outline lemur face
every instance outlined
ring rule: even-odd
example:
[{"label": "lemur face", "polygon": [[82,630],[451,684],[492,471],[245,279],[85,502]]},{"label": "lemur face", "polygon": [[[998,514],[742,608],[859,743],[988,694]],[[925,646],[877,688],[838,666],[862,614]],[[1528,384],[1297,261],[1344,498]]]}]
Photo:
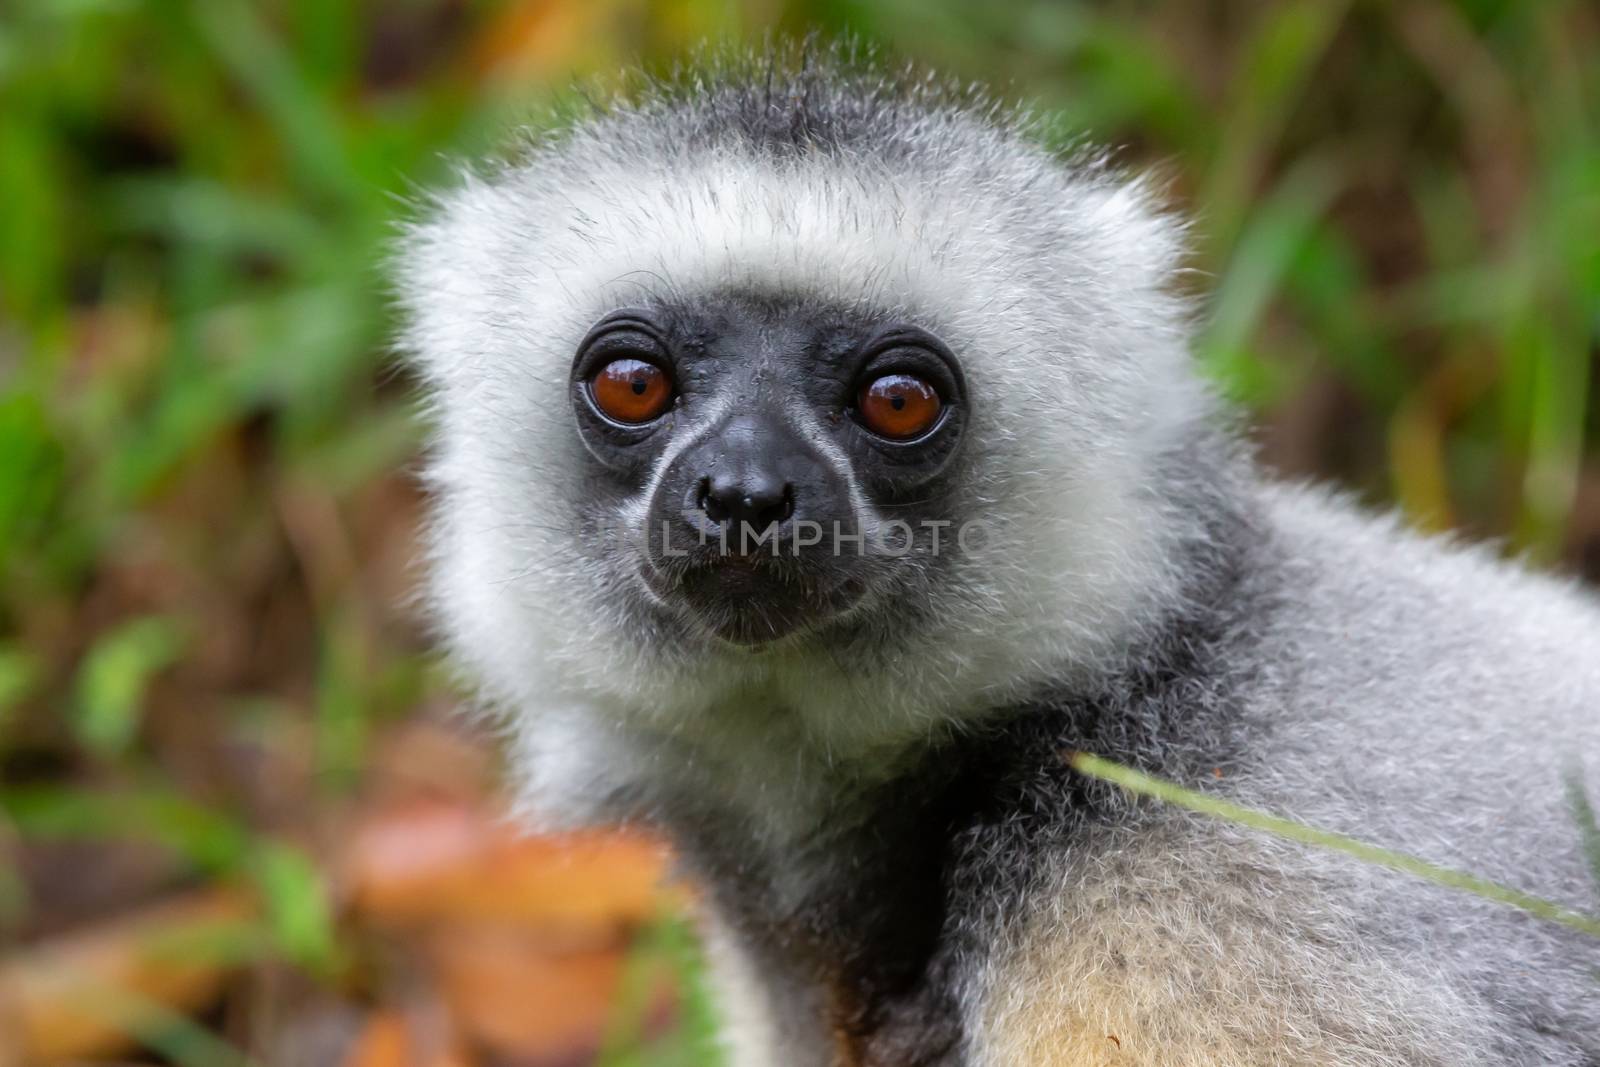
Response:
[{"label": "lemur face", "polygon": [[[557,716],[564,707],[678,730],[754,693],[791,710],[832,751],[871,744],[1027,689],[1055,665],[1116,656],[1142,605],[1171,580],[1160,541],[1178,517],[1145,490],[1175,428],[1204,408],[1184,350],[1186,305],[1167,283],[1179,252],[1178,228],[1156,209],[1149,190],[1092,161],[1062,160],[979,113],[883,88],[865,110],[820,86],[811,94],[759,82],[615,109],[532,144],[518,161],[461,178],[407,235],[398,276],[408,318],[404,344],[426,385],[436,429],[426,471],[434,500],[431,577],[435,611],[454,654],[496,706]],[[775,122],[779,100],[813,117]]]},{"label": "lemur face", "polygon": [[[612,535],[606,549],[627,555],[642,594],[732,644],[753,646],[828,626],[882,587],[906,555],[933,556],[966,548],[971,534],[949,494],[949,477],[971,406],[958,358],[936,335],[914,324],[727,292],[696,301],[619,309],[602,317],[586,335],[573,359],[570,388],[576,427],[594,468],[590,529]],[[621,529],[626,515],[635,516],[636,529]]]}]

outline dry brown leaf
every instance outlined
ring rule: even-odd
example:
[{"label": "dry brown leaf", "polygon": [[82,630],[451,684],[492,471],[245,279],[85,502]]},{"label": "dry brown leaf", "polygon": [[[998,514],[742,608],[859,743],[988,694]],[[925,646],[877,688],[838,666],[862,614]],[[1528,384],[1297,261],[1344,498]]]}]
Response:
[{"label": "dry brown leaf", "polygon": [[375,1016],[363,1031],[343,1063],[343,1067],[410,1067],[410,1041],[404,1017],[391,1013]]},{"label": "dry brown leaf", "polygon": [[437,1028],[420,1027],[399,1012],[383,1012],[372,1018],[343,1062],[341,1067],[471,1067],[472,1060],[449,1035],[437,1032]]},{"label": "dry brown leaf", "polygon": [[503,927],[484,927],[474,929],[441,931],[430,939],[430,953],[444,998],[458,1024],[473,1039],[507,1056],[575,1056],[597,1050],[613,1005],[626,953],[623,945],[555,953],[544,950],[536,936]]},{"label": "dry brown leaf", "polygon": [[531,836],[480,810],[448,802],[414,803],[368,820],[354,835],[347,858],[345,886],[357,914],[379,925],[411,925],[442,921],[507,923],[528,929],[599,933],[651,919],[681,903],[681,894],[666,887],[668,855],[664,846],[641,835],[614,831]]},{"label": "dry brown leaf", "polygon": [[38,944],[0,964],[0,1032],[13,1046],[6,1050],[22,1062],[113,1054],[133,1046],[129,1029],[137,1029],[140,1003],[177,1011],[192,1010],[215,997],[233,962],[219,946],[251,928],[256,910],[246,895],[221,888],[199,892],[102,925]]}]

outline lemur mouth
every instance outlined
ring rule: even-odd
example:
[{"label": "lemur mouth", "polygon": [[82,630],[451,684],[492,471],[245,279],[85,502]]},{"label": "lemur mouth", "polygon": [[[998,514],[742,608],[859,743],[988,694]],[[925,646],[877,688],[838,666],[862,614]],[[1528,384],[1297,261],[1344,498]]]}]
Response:
[{"label": "lemur mouth", "polygon": [[865,593],[866,583],[859,578],[791,559],[762,556],[714,555],[694,560],[669,560],[665,566],[647,560],[640,573],[654,595],[720,640],[743,648],[754,649],[813,632],[850,609]]}]

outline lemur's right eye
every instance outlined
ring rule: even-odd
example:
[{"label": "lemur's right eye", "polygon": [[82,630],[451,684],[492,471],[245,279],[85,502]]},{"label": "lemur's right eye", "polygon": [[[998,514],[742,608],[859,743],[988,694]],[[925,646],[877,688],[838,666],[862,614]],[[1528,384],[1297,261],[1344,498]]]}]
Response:
[{"label": "lemur's right eye", "polygon": [[649,422],[660,416],[670,405],[673,395],[672,384],[665,371],[654,364],[637,359],[620,358],[605,364],[589,381],[589,391],[597,409],[607,417],[620,423],[639,424]]}]

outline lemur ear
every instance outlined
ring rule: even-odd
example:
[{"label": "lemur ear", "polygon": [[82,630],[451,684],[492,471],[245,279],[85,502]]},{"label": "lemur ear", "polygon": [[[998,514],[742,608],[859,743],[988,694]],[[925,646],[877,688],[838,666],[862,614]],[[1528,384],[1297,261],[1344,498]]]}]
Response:
[{"label": "lemur ear", "polygon": [[1082,230],[1074,235],[1097,259],[1100,269],[1111,272],[1105,280],[1117,290],[1135,294],[1167,289],[1185,254],[1185,223],[1162,207],[1148,178],[1097,183],[1084,189],[1082,202],[1072,221]]},{"label": "lemur ear", "polygon": [[463,169],[455,186],[435,193],[417,207],[416,220],[404,227],[396,242],[392,262],[396,298],[407,326],[397,345],[410,366],[432,386],[449,389],[460,384],[470,367],[474,340],[484,323],[495,322],[500,303],[493,280],[507,261],[508,220],[515,218],[506,188]]}]

